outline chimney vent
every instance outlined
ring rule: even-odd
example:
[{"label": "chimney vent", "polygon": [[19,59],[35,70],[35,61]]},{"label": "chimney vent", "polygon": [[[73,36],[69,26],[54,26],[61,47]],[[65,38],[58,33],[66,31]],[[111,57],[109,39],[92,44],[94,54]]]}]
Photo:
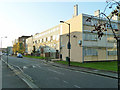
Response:
[{"label": "chimney vent", "polygon": [[76,5],[78,4],[74,5],[74,13],[73,17],[78,16],[78,5]]},{"label": "chimney vent", "polygon": [[94,16],[99,17],[100,17],[99,13],[100,15],[100,10],[98,10],[94,12]]}]

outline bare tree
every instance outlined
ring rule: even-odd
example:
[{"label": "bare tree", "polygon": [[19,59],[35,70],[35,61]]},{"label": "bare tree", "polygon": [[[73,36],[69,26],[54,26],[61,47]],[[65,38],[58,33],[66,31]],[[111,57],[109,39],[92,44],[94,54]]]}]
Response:
[{"label": "bare tree", "polygon": [[[92,26],[94,26],[94,30],[91,31],[91,33],[97,32],[99,40],[100,39],[101,41],[101,39],[104,34],[103,32],[106,31],[108,31],[107,27],[110,27],[114,36],[114,37],[117,41],[117,55],[118,61],[117,59],[118,69],[118,90],[120,89],[120,26],[117,27],[119,28],[113,28],[112,23],[112,18],[116,16],[118,19],[118,23],[120,23],[120,1],[110,0],[105,2],[107,3],[107,4],[103,12],[102,12],[98,15],[99,17],[99,21]],[[88,17],[86,20],[86,22],[91,22],[92,20],[95,16],[90,16],[92,17]],[[112,10],[110,14],[108,15],[107,15],[104,13],[108,10]],[[103,21],[104,19],[104,23]]]}]

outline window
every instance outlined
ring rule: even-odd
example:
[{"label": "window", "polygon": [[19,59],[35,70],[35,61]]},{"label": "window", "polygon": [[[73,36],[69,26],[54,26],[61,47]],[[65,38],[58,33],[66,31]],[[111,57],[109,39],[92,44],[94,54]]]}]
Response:
[{"label": "window", "polygon": [[[113,29],[118,29],[118,27],[116,23],[113,23],[111,24]],[[110,29],[111,29],[110,25],[106,26]]]},{"label": "window", "polygon": [[46,38],[44,38],[44,42],[46,42]]},{"label": "window", "polygon": [[59,35],[57,35],[56,39],[58,42],[59,38]]},{"label": "window", "polygon": [[46,36],[46,38],[46,43],[48,40]]},{"label": "window", "polygon": [[51,36],[50,39],[51,42],[53,40],[53,36]]},{"label": "window", "polygon": [[23,38],[23,43],[25,41]]},{"label": "window", "polygon": [[114,42],[112,43],[117,42],[113,35],[108,35],[107,38],[108,43],[109,42]]},{"label": "window", "polygon": [[97,56],[98,54],[97,49],[91,48],[85,48],[84,53],[85,56]]},{"label": "window", "polygon": [[43,38],[42,41],[43,43]]},{"label": "window", "polygon": [[53,40],[55,40],[55,35],[53,35]]},{"label": "window", "polygon": [[48,41],[50,41],[50,37],[48,37]]},{"label": "window", "polygon": [[117,55],[117,51],[108,51],[108,55]]},{"label": "window", "polygon": [[95,40],[96,42],[97,38],[97,34],[85,33],[84,36],[84,40]]},{"label": "window", "polygon": [[37,44],[37,40],[36,39],[35,44]]},{"label": "window", "polygon": [[42,39],[40,39],[40,44],[42,41]]}]

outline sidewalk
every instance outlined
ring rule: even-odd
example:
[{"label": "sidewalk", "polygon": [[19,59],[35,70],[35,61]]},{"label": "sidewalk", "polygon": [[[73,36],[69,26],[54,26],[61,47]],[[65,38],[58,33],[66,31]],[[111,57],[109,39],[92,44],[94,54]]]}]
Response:
[{"label": "sidewalk", "polygon": [[[0,90],[2,89],[2,61],[0,60]],[[0,58],[1,59],[1,58]]]},{"label": "sidewalk", "polygon": [[18,76],[16,76],[14,72],[10,70],[10,67],[9,69],[5,63],[2,63],[2,88],[29,88],[27,84],[22,81]]},{"label": "sidewalk", "polygon": [[65,68],[73,70],[80,71],[93,74],[104,76],[112,78],[118,79],[118,74],[114,72],[107,71],[94,69],[81,67],[74,66],[70,66],[62,64],[56,63],[52,61],[47,62],[51,65],[58,67]]}]

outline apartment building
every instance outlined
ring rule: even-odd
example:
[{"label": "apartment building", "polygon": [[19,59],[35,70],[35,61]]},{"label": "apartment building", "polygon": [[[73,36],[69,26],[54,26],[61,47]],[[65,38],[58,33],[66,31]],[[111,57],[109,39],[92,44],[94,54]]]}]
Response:
[{"label": "apartment building", "polygon": [[18,39],[16,39],[12,42],[13,44],[13,53],[15,54],[19,53],[18,52],[23,54],[27,53],[27,50],[26,39],[32,36],[20,36],[22,37],[18,37]]},{"label": "apartment building", "polygon": [[[87,17],[91,17],[91,15],[83,14],[78,15],[78,7],[76,4],[74,7],[74,14],[72,18],[64,22],[66,22],[70,24],[70,29],[71,37],[70,35],[71,41],[71,48],[70,52],[71,57],[71,61],[81,62],[88,61],[92,61],[111,60],[116,60],[117,56],[116,49],[116,41],[113,36],[113,34],[110,29],[110,27],[108,27],[108,31],[104,32],[104,35],[101,40],[99,40],[96,32],[95,33],[91,33],[91,30],[95,29],[93,25],[98,22],[100,18],[99,17],[100,10],[95,11],[94,16],[95,16],[92,21],[93,22],[86,22]],[[33,49],[40,51],[43,51],[41,48],[41,47],[45,47],[44,48],[44,52],[48,52],[52,53],[53,52],[57,52],[57,51],[62,55],[62,59],[66,61],[66,57],[68,57],[68,51],[67,46],[69,29],[69,25],[68,25],[65,23],[60,23],[60,24],[43,32],[35,34],[31,39],[31,37],[27,39],[28,42],[26,42],[28,46],[28,49],[29,55]],[[114,29],[116,29],[120,27],[120,22],[113,20],[112,23]],[[105,22],[108,20],[101,18],[101,22]],[[28,41],[32,42],[33,43],[28,43],[30,42]]]},{"label": "apartment building", "polygon": [[32,36],[26,39],[26,48],[27,54],[31,54],[33,51],[33,36]]},{"label": "apartment building", "polygon": [[[42,52],[43,47],[44,48],[44,52],[43,56],[45,56],[45,53],[49,53],[48,52],[56,54],[56,52],[59,53],[59,45],[60,47],[59,42],[59,38],[61,34],[61,25],[57,25],[57,26],[51,28],[45,31],[40,33],[35,33],[37,34],[33,35],[34,36],[27,39],[26,40],[27,46],[28,54],[31,54],[34,49],[36,50],[34,51]],[[54,59],[56,56],[57,55],[54,55]]]},{"label": "apartment building", "polygon": [[[81,14],[73,18],[66,21],[64,21],[70,24],[70,29],[71,33],[70,38],[71,44],[70,57],[71,61],[79,62],[92,61],[96,61],[117,60],[117,44],[112,31],[110,27],[106,27],[106,29],[109,31],[105,31],[103,36],[100,41],[97,34],[97,32],[95,32],[91,33],[92,30],[94,30],[94,24],[98,23],[100,21],[102,23],[107,22],[107,19],[103,18],[100,19],[99,16],[96,16],[97,15],[99,15],[99,11],[100,10],[96,11],[95,16],[97,17],[94,17],[93,18],[91,22],[87,22],[86,20],[90,17],[91,17],[91,15],[83,14]],[[68,53],[69,53],[67,48],[68,38],[68,34],[64,31],[62,32],[65,32],[60,37],[60,54],[62,54],[62,59],[65,60],[66,60],[66,57],[68,57]],[[113,29],[119,29],[120,31],[120,22],[115,20],[111,20]],[[63,30],[69,30],[69,29],[68,25],[62,27]],[[116,33],[118,36],[120,32],[116,32]]]}]

